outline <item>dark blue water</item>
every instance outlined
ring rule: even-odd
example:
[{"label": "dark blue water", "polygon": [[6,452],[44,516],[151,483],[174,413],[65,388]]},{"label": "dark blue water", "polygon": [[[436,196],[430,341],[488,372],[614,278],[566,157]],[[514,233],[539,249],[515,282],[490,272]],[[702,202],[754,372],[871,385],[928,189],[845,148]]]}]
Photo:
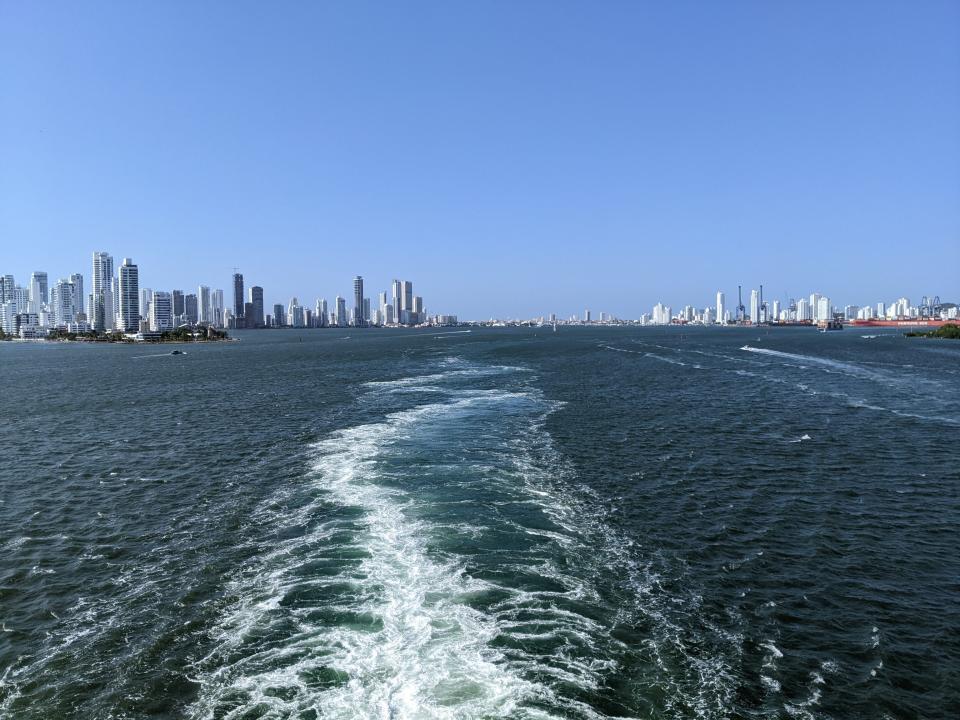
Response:
[{"label": "dark blue water", "polygon": [[323,331],[247,333],[240,342],[189,346],[184,357],[145,347],[0,343],[0,716],[7,718],[950,718],[960,715],[960,344],[882,334],[875,338],[804,330],[564,328],[458,332]]}]

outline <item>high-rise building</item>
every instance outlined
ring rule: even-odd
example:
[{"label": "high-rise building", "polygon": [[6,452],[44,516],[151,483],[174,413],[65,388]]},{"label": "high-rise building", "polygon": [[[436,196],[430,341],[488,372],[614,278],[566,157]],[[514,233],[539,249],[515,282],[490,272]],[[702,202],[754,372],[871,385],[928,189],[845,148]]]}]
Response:
[{"label": "high-rise building", "polygon": [[357,327],[361,327],[365,326],[364,297],[363,278],[357,275],[354,279],[354,323]]},{"label": "high-rise building", "polygon": [[197,322],[200,324],[209,325],[213,325],[211,294],[210,287],[205,285],[198,286],[197,301]]},{"label": "high-rise building", "polygon": [[724,324],[725,312],[725,294],[721,291],[717,291],[716,298],[716,321],[721,324]]},{"label": "high-rise building", "polygon": [[150,314],[150,305],[152,298],[153,290],[150,288],[140,288],[139,296],[140,312],[141,318],[148,321]]},{"label": "high-rise building", "polygon": [[819,293],[812,293],[809,297],[809,306],[811,314],[811,320],[818,321],[823,318],[819,318],[819,309],[821,297]]},{"label": "high-rise building", "polygon": [[125,257],[119,270],[118,285],[118,311],[120,320],[118,329],[128,333],[135,333],[139,331],[140,315],[139,280],[138,267],[131,259]]},{"label": "high-rise building", "polygon": [[99,251],[93,253],[92,270],[91,316],[90,320],[92,329],[102,332],[114,330],[114,305],[113,288],[114,268],[112,256],[105,252]]},{"label": "high-rise building", "polygon": [[184,320],[185,311],[184,294],[182,290],[172,290],[173,312],[176,323],[177,319]]},{"label": "high-rise building", "polygon": [[362,322],[363,326],[369,326],[371,319],[371,307],[370,298],[366,297],[363,300]]},{"label": "high-rise building", "polygon": [[74,295],[73,301],[75,314],[84,313],[85,301],[83,276],[80,272],[69,275],[69,281],[73,289]]},{"label": "high-rise building", "polygon": [[[35,304],[37,308],[36,312],[39,312],[41,308],[49,303],[48,286],[48,276],[47,272],[41,271],[34,271],[31,276],[30,286],[31,290],[31,302]],[[34,289],[36,289],[36,297],[34,297]]]},{"label": "high-rise building", "polygon": [[276,327],[286,327],[286,316],[283,304],[275,304],[273,307],[273,322]]},{"label": "high-rise building", "polygon": [[212,321],[215,327],[224,327],[226,324],[224,317],[224,293],[222,289],[215,289],[212,294],[211,298],[212,312]]},{"label": "high-rise building", "polygon": [[587,323],[591,322],[591,316],[592,318],[591,312],[588,308],[584,311],[583,318],[583,322]]},{"label": "high-rise building", "polygon": [[63,327],[74,322],[77,312],[75,302],[75,290],[72,283],[67,279],[61,279],[54,286],[50,294],[50,304],[53,317],[52,324],[56,327]]},{"label": "high-rise building", "polygon": [[779,300],[774,300],[773,304],[772,313],[772,317],[768,319],[775,321],[776,322],[780,320],[781,309],[781,305]]},{"label": "high-rise building", "polygon": [[252,286],[249,291],[250,299],[250,303],[252,306],[252,318],[248,318],[248,327],[262,328],[264,325],[263,288],[259,286]]},{"label": "high-rise building", "polygon": [[403,295],[402,283],[400,280],[394,279],[392,282],[392,292],[393,314],[394,322],[399,323],[400,321],[402,306],[402,293]]},{"label": "high-rise building", "polygon": [[317,299],[315,310],[315,325],[320,328],[327,327],[328,321],[327,303],[325,299]]},{"label": "high-rise building", "polygon": [[750,305],[750,321],[754,324],[759,324],[761,319],[760,316],[760,312],[759,291],[756,289],[751,290]]},{"label": "high-rise building", "polygon": [[16,317],[16,309],[12,301],[0,302],[0,328],[5,333],[11,335],[15,333]]},{"label": "high-rise building", "polygon": [[297,297],[293,297],[290,302],[287,311],[287,317],[290,327],[299,328],[305,327],[305,319],[304,308],[300,305]]},{"label": "high-rise building", "polygon": [[186,323],[191,326],[198,324],[198,298],[196,294],[188,294],[184,296],[184,312]]},{"label": "high-rise building", "polygon": [[173,329],[173,306],[171,293],[166,292],[154,291],[151,297],[149,322],[151,330],[155,332],[161,332]]},{"label": "high-rise building", "polygon": [[233,286],[234,294],[233,313],[235,318],[242,318],[244,315],[244,279],[242,273],[235,273],[233,276]]},{"label": "high-rise building", "polygon": [[832,307],[828,297],[819,297],[817,313],[817,321],[827,321],[832,320]]},{"label": "high-rise building", "polygon": [[37,314],[41,311],[43,304],[40,294],[40,288],[39,281],[34,272],[31,276],[28,288],[28,308],[27,312],[33,314]]},{"label": "high-rise building", "polygon": [[402,286],[402,306],[400,310],[413,311],[413,285],[411,281],[403,281]]},{"label": "high-rise building", "polygon": [[0,304],[8,302],[12,302],[13,296],[13,291],[15,287],[14,279],[12,275],[4,275],[0,277]]},{"label": "high-rise building", "polygon": [[347,316],[346,312],[345,299],[338,295],[335,297],[335,306],[334,310],[335,318],[335,325],[338,327],[347,327]]}]

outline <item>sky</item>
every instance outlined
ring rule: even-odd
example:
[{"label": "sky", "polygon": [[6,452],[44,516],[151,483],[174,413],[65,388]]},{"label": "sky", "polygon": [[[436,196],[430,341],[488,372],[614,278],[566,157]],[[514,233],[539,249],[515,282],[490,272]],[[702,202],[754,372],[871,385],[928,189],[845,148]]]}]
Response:
[{"label": "sky", "polygon": [[89,278],[93,250],[135,259],[143,286],[156,289],[220,287],[229,292],[234,267],[265,290],[265,304],[352,295],[352,276],[363,275],[371,298],[395,277],[412,280],[428,311],[473,319],[601,312],[634,319],[657,303],[712,305],[715,293],[762,285],[769,300],[821,292],[842,306],[930,294],[960,302],[960,2],[935,0],[818,2],[563,1],[313,2],[71,2],[0,0],[0,270],[25,285],[32,270],[47,270],[52,280],[79,271]]}]

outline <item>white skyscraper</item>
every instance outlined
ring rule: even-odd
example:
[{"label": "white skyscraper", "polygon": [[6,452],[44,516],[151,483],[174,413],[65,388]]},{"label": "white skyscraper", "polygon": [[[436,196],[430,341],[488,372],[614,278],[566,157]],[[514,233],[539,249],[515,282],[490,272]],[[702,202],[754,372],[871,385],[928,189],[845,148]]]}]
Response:
[{"label": "white skyscraper", "polygon": [[170,330],[174,328],[173,317],[173,305],[171,293],[156,291],[152,293],[150,308],[150,330],[157,332],[161,332]]},{"label": "white skyscraper", "polygon": [[140,317],[140,304],[138,266],[133,263],[131,258],[125,258],[119,270],[118,287],[118,306],[119,324],[118,329],[128,333],[135,333],[139,331]]},{"label": "white skyscraper", "polygon": [[832,307],[829,298],[825,297],[818,297],[818,305],[816,315],[817,321],[825,321],[832,320]]},{"label": "white skyscraper", "polygon": [[74,309],[75,313],[85,313],[85,301],[83,275],[79,273],[70,275],[69,280],[74,292]]},{"label": "white skyscraper", "polygon": [[63,327],[74,322],[77,310],[75,303],[76,299],[74,285],[67,279],[61,279],[53,287],[50,294],[50,304],[53,317],[52,324],[56,327]]},{"label": "white skyscraper", "polygon": [[780,320],[781,305],[779,300],[774,300],[772,308],[772,317],[768,318],[776,322]]},{"label": "white skyscraper", "polygon": [[198,324],[213,325],[213,309],[211,297],[211,291],[209,286],[200,285],[198,289],[197,299],[198,307]]},{"label": "white skyscraper", "polygon": [[750,309],[750,319],[752,324],[759,324],[760,320],[759,290],[755,289],[751,290]]},{"label": "white skyscraper", "polygon": [[320,328],[327,327],[328,323],[328,316],[327,303],[325,299],[318,298],[315,307],[315,325]]},{"label": "white skyscraper", "polygon": [[224,293],[222,289],[215,289],[211,295],[212,317],[212,322],[215,327],[225,327],[224,314]]},{"label": "white skyscraper", "polygon": [[724,324],[725,312],[725,295],[722,291],[718,291],[716,295],[716,321],[721,324]]},{"label": "white skyscraper", "polygon": [[41,271],[34,271],[31,275],[29,289],[30,294],[29,303],[29,312],[35,313],[39,313],[49,301],[48,292],[48,273]]},{"label": "white skyscraper", "polygon": [[92,264],[92,302],[90,323],[92,328],[97,331],[113,331],[115,318],[113,290],[114,268],[112,256],[105,252],[94,252]]},{"label": "white skyscraper", "polygon": [[392,294],[393,314],[394,322],[399,323],[400,321],[402,307],[402,285],[401,281],[396,279],[392,281]]}]

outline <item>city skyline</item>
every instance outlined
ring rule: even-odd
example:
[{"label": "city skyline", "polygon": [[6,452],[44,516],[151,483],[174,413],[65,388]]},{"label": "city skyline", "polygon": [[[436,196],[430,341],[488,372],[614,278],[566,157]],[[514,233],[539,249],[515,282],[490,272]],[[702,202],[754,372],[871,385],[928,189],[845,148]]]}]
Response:
[{"label": "city skyline", "polygon": [[[960,97],[960,73],[960,5],[940,2],[847,4],[823,10],[804,4],[744,3],[689,12],[673,5],[626,4],[562,11],[536,3],[488,8],[459,6],[422,14],[399,7],[289,5],[265,16],[242,4],[231,7],[226,25],[218,2],[168,10],[160,6],[52,4],[10,3],[0,24],[0,67],[6,90],[0,121],[0,265],[25,281],[36,268],[86,267],[78,248],[114,247],[138,261],[146,284],[188,288],[203,280],[227,289],[232,267],[255,269],[267,305],[330,290],[350,298],[348,280],[359,273],[378,290],[395,277],[417,277],[435,305],[465,317],[580,313],[581,303],[632,316],[659,302],[709,304],[715,287],[764,286],[780,299],[818,289],[842,303],[957,291],[952,266],[935,260],[960,246]],[[251,36],[264,42],[256,58],[242,50]]]},{"label": "city skyline", "polygon": [[[17,283],[13,274],[0,272],[0,327],[8,334],[16,334],[23,326],[29,338],[55,328],[72,332],[119,332],[131,334],[168,331],[182,326],[239,329],[300,326],[306,328],[440,325],[457,324],[458,315],[447,313],[428,314],[421,295],[414,295],[412,281],[393,278],[388,289],[376,293],[376,305],[365,289],[363,275],[353,277],[351,300],[337,294],[330,312],[326,298],[318,296],[314,306],[292,295],[288,304],[273,303],[273,315],[267,313],[263,286],[245,284],[244,274],[235,267],[232,276],[232,308],[224,306],[224,290],[200,284],[195,294],[180,289],[156,290],[140,284],[140,267],[128,256],[117,268],[113,254],[102,250],[92,252],[90,295],[83,296],[83,272],[61,277],[50,289],[49,271],[33,270],[27,288]],[[649,313],[622,314],[584,309],[580,315],[546,312],[537,315],[458,319],[468,322],[522,322],[592,324],[637,323],[643,325],[688,324],[814,324],[922,319],[957,320],[959,310],[953,299],[932,293],[912,302],[905,294],[891,301],[838,304],[828,295],[815,291],[806,296],[770,297],[762,284],[757,288],[737,288],[736,305],[727,300],[724,289],[717,289],[713,305],[686,304],[676,313],[672,305],[658,301]]]},{"label": "city skyline", "polygon": [[[837,308],[848,306],[875,307],[878,302],[895,303],[904,297],[913,299],[912,305],[919,305],[921,299],[938,297],[944,302],[960,302],[960,286],[922,289],[915,292],[901,288],[867,295],[858,295],[840,288],[825,291],[807,282],[797,292],[772,292],[764,282],[752,286],[735,282],[728,286],[700,289],[694,298],[680,296],[680,291],[654,297],[648,302],[639,300],[626,310],[614,309],[592,301],[590,292],[580,300],[569,301],[560,308],[541,307],[529,312],[486,313],[470,316],[457,312],[458,301],[454,300],[452,309],[444,306],[442,314],[456,316],[466,321],[519,320],[551,316],[566,320],[582,316],[585,309],[590,308],[595,322],[602,315],[628,320],[642,318],[657,303],[673,308],[693,307],[699,309],[716,306],[716,292],[725,293],[727,308],[733,311],[731,317],[736,317],[736,286],[742,287],[746,318],[754,318],[754,309],[751,304],[751,293],[765,287],[764,299],[771,307],[774,301],[785,307],[792,301],[803,300],[812,293],[829,297]],[[316,300],[325,300],[330,305],[338,295],[342,296],[351,317],[356,308],[356,279],[360,280],[363,289],[364,275],[356,275],[356,270],[345,272],[334,288],[308,290],[304,292],[264,286],[261,282],[243,285],[247,277],[235,267],[229,268],[223,288],[212,289],[215,285],[194,284],[176,285],[142,272],[144,265],[135,263],[141,288],[162,287],[169,291],[198,294],[204,291],[226,293],[236,316],[235,275],[241,275],[242,306],[250,301],[249,291],[255,287],[260,291],[260,312],[266,317],[266,309],[279,305],[287,307],[291,299],[298,299],[304,307],[312,307]],[[88,273],[39,271],[35,269],[18,274],[7,264],[0,268],[0,274],[31,278],[24,287],[28,292],[34,276],[39,272],[45,282],[50,278],[81,278],[81,292]],[[369,291],[364,297],[371,301],[384,292],[405,294],[402,287],[394,290],[391,283],[400,282],[395,278],[368,284],[377,290],[371,295]],[[119,256],[108,251],[97,251],[111,256],[114,274],[118,277],[126,255]],[[110,302],[115,314],[119,309],[119,299],[111,296]],[[90,273],[90,288],[96,288],[95,273]],[[395,309],[395,320],[399,322],[400,304]],[[198,313],[211,304],[200,302]],[[1,259],[5,262],[11,258],[5,254]],[[200,313],[197,320],[205,320]]]}]

